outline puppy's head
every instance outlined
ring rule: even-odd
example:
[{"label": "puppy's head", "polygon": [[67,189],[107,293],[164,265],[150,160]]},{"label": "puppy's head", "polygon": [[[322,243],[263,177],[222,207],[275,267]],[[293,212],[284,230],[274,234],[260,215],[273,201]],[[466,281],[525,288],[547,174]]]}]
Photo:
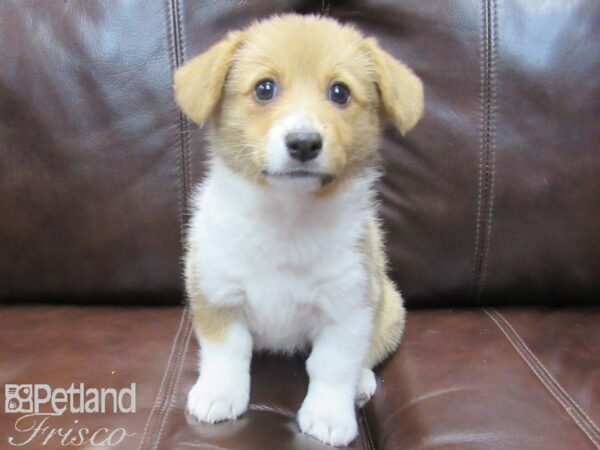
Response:
[{"label": "puppy's head", "polygon": [[420,119],[423,108],[423,90],[421,82],[410,69],[381,49],[374,39],[365,38],[355,29],[332,20],[310,16],[286,15],[255,23],[245,30],[233,32],[204,53],[196,57],[177,70],[174,76],[175,98],[182,111],[198,125],[212,124],[210,136],[213,150],[232,169],[258,182],[277,186],[290,185],[316,190],[356,175],[376,159],[382,120],[388,118],[403,135]]}]

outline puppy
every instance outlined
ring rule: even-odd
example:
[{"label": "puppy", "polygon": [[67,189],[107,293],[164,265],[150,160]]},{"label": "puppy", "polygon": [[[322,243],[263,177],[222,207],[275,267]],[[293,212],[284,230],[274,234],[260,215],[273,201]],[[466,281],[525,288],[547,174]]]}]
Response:
[{"label": "puppy", "polygon": [[187,396],[187,410],[199,420],[212,423],[238,417],[249,408],[250,362],[253,348],[288,353],[306,349],[311,351],[305,366],[311,383],[297,417],[301,431],[334,446],[349,444],[357,435],[354,401],[367,402],[377,387],[372,368],[398,346],[406,318],[402,298],[386,274],[386,261],[373,191],[378,174],[378,149],[383,122],[388,118],[403,135],[417,123],[423,110],[423,87],[413,72],[351,26],[315,16],[283,15],[253,24],[243,31],[230,32],[224,39],[177,70],[173,78],[176,102],[189,119],[208,129],[211,169],[193,196],[193,213],[187,236],[185,267],[186,288],[200,349],[199,378]]}]

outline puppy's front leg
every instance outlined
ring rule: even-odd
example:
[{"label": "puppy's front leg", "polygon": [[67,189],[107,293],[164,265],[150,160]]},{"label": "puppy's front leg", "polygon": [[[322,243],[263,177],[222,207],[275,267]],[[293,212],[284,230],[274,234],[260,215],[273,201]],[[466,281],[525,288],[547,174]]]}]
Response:
[{"label": "puppy's front leg", "polygon": [[352,318],[339,323],[329,325],[322,329],[313,343],[313,349],[306,365],[310,381],[307,395],[298,414],[298,419],[301,430],[325,443],[335,446],[348,445],[357,435],[357,427],[354,405],[356,390],[368,349],[371,326],[371,312],[366,308],[354,313]]},{"label": "puppy's front leg", "polygon": [[[250,387],[250,366],[252,347],[252,338],[245,324],[238,320],[226,320],[224,324],[226,328],[217,334],[207,332],[200,322],[204,320],[195,318],[195,324],[200,344],[199,378],[188,394],[187,405],[188,412],[201,421],[212,423],[235,418],[244,413],[248,408]],[[220,311],[216,314],[230,314],[226,311]]]}]

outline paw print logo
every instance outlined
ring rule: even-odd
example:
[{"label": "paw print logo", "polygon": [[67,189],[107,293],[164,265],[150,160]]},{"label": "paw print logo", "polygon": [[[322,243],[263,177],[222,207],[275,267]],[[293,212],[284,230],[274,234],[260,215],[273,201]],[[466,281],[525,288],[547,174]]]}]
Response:
[{"label": "paw print logo", "polygon": [[5,384],[5,413],[29,413],[33,412],[33,400],[32,402],[33,392],[32,385]]}]

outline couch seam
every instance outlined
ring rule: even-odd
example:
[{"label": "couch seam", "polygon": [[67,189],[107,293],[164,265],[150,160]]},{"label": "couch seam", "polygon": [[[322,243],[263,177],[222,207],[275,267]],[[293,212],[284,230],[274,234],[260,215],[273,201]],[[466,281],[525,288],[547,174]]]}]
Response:
[{"label": "couch seam", "polygon": [[[174,387],[176,377],[175,372],[179,369],[180,365],[180,360],[183,356],[183,347],[185,346],[180,346],[175,359],[173,374],[168,384],[157,421],[159,428],[156,432],[161,433],[162,431],[162,425],[168,409],[168,405],[171,398]],[[188,325],[188,330],[184,337],[182,342],[186,342],[189,337],[190,330],[192,329],[190,321]],[[156,450],[157,446],[154,443],[151,448]]]},{"label": "couch seam", "polygon": [[[175,337],[168,365],[164,373],[159,389],[161,393],[166,385],[165,398],[160,399],[158,395],[145,426],[139,449],[144,448],[146,437],[153,434],[155,426],[151,423],[156,409],[160,406],[159,416],[156,420],[159,424],[165,412],[165,402],[172,385],[172,379],[171,362],[176,368],[181,353],[180,338],[183,325],[190,322],[189,317],[189,309],[185,306],[180,325]],[[176,120],[179,136],[178,181],[178,195],[180,230],[180,236],[182,247],[185,234],[185,229],[187,205],[186,158],[185,131],[188,124],[180,111]],[[165,10],[167,33],[167,40],[171,70],[171,73],[182,64],[180,29],[181,15],[178,9],[178,0],[165,0]],[[179,349],[174,359],[172,358],[175,348]]]},{"label": "couch seam", "polygon": [[[192,172],[189,148],[189,123],[181,111],[177,111],[176,120],[179,144],[178,172],[180,229],[181,248],[185,249],[185,230],[187,222],[188,202]],[[184,310],[186,314],[186,325],[189,329],[182,340],[177,343],[185,342],[184,346],[178,345],[177,355],[173,360],[173,366],[177,372],[170,371],[164,378],[166,388],[164,397],[161,402],[161,407],[156,422],[158,428],[158,438],[155,443],[149,444],[149,448],[158,448],[158,441],[162,433],[165,422],[170,410],[174,390],[178,387],[179,377],[186,354],[192,330],[189,307],[186,306]],[[167,24],[167,37],[171,67],[171,76],[177,68],[183,64],[185,57],[182,28],[183,24],[180,0],[166,0],[165,4]],[[149,435],[157,433],[153,429]],[[181,335],[179,330],[176,339]],[[140,443],[140,450],[144,442]]]},{"label": "couch seam", "polygon": [[[187,176],[184,188],[185,200],[184,204],[186,208],[184,218],[184,222],[187,217],[187,199],[191,190],[193,169],[192,166],[192,159],[190,149],[190,143],[189,122],[183,113],[180,111],[180,121],[181,125],[180,136],[183,149],[185,168],[187,169],[186,176]],[[181,6],[181,2],[176,0],[176,8],[178,23],[178,41],[180,57],[180,66],[186,61],[186,48],[184,39],[185,35],[183,28],[184,24]]]},{"label": "couch seam", "polygon": [[193,328],[190,323],[185,341],[185,344],[183,348],[181,359],[178,364],[177,373],[174,379],[173,388],[170,393],[168,399],[164,404],[166,407],[161,423],[154,448],[155,450],[159,448],[160,441],[167,419],[171,412],[178,388],[182,369],[186,362],[189,345],[193,332]]},{"label": "couch seam", "polygon": [[480,297],[484,288],[487,271],[487,267],[490,245],[494,206],[495,172],[496,137],[497,85],[498,83],[496,74],[497,62],[498,21],[497,0],[491,0],[489,8],[491,12],[490,25],[490,69],[488,90],[490,98],[488,116],[488,171],[488,189],[487,212],[485,244],[484,245],[484,254],[482,258],[479,284],[478,291],[478,298]]},{"label": "couch seam", "polygon": [[510,323],[501,313],[494,309],[483,308],[483,310],[488,316],[498,327],[513,347],[548,391],[559,403],[567,413],[578,426],[596,447],[600,449],[600,431],[595,423],[573,398],[572,398],[535,355],[520,336],[516,330]]},{"label": "couch seam", "polygon": [[[477,278],[478,259],[481,227],[481,205],[482,201],[483,165],[484,159],[483,157],[482,132],[480,131],[479,143],[478,160],[477,198],[476,203],[476,211],[475,236],[472,273],[471,278],[469,297],[473,298],[474,288]],[[487,35],[485,31],[485,0],[480,3],[480,11],[482,18],[480,30],[480,91],[479,95],[480,99],[480,128],[484,122],[484,96],[485,86],[484,66],[487,42]]]},{"label": "couch seam", "polygon": [[376,449],[370,428],[370,426],[363,408],[360,409],[361,420],[363,432],[363,442],[366,448],[370,450],[376,450]]},{"label": "couch seam", "polygon": [[187,321],[188,314],[188,307],[184,307],[178,328],[172,343],[171,350],[159,387],[153,406],[147,418],[140,443],[138,449],[142,449],[144,445],[148,431],[150,430],[150,424],[155,412],[161,405],[164,401],[162,397],[166,381],[170,374],[172,362],[174,361],[173,356],[175,353],[176,348],[179,348],[179,337],[184,326]]},{"label": "couch seam", "polygon": [[481,5],[481,13],[482,17],[480,49],[480,127],[479,160],[477,188],[475,243],[473,257],[473,266],[469,294],[472,299],[479,301],[484,287],[493,215],[493,202],[495,159],[495,127],[494,123],[496,107],[496,79],[495,68],[497,64],[497,5],[496,0],[482,0]]},{"label": "couch seam", "polygon": [[[179,199],[180,233],[182,244],[185,235],[185,231],[187,212],[187,200],[189,173],[189,164],[188,149],[189,145],[188,132],[189,127],[187,120],[181,111],[177,110],[175,122],[177,131],[178,149],[178,181]],[[181,66],[183,62],[183,58],[181,30],[181,15],[179,5],[179,0],[166,0],[167,18],[167,36],[169,51],[171,71],[171,77],[177,68]]]},{"label": "couch seam", "polygon": [[296,414],[290,412],[282,408],[270,406],[266,404],[256,403],[250,402],[248,406],[248,411],[254,411],[269,412],[274,414],[278,414],[289,419],[296,420]]},{"label": "couch seam", "polygon": [[[169,74],[172,79],[172,75],[178,63],[176,54],[173,45],[173,40],[172,19],[171,0],[167,0],[166,3],[167,40],[171,73]],[[177,165],[177,176],[178,200],[179,218],[180,240],[184,233],[184,220],[183,216],[184,206],[182,202],[183,193],[182,178],[182,172],[181,155],[179,151]],[[179,128],[179,115],[177,115],[176,124]]]}]

